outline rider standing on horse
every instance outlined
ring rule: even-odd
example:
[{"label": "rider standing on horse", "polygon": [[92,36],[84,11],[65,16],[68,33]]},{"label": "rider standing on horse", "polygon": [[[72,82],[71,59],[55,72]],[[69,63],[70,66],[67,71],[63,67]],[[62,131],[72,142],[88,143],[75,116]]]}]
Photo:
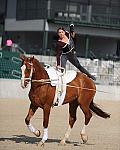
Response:
[{"label": "rider standing on horse", "polygon": [[77,68],[83,73],[84,73],[90,78],[94,80],[95,80],[97,79],[93,76],[83,67],[81,65],[79,62],[75,53],[75,47],[76,39],[74,29],[74,24],[71,24],[70,27],[70,32],[66,31],[65,30],[63,27],[58,28],[57,31],[57,36],[58,36],[56,49],[57,53],[57,66],[59,66],[65,68],[66,68],[66,63],[68,59],[76,68]]}]

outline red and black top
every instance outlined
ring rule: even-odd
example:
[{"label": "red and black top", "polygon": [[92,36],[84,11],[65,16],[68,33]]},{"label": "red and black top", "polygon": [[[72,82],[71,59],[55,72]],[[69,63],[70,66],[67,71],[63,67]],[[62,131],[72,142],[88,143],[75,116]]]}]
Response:
[{"label": "red and black top", "polygon": [[57,43],[56,49],[57,55],[57,65],[60,65],[60,57],[62,54],[66,54],[70,52],[74,49],[75,49],[74,40],[70,35],[71,34],[67,31],[66,30],[65,34],[68,38],[68,43],[64,43],[64,42],[58,40]]}]

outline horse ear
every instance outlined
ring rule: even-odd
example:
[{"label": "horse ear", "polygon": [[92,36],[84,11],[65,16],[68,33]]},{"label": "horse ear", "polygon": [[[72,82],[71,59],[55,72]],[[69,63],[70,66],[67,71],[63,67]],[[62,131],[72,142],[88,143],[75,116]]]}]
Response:
[{"label": "horse ear", "polygon": [[32,56],[31,61],[35,60],[34,59],[34,56]]},{"label": "horse ear", "polygon": [[26,55],[20,54],[20,58],[21,60],[25,60],[26,57],[24,56]]}]

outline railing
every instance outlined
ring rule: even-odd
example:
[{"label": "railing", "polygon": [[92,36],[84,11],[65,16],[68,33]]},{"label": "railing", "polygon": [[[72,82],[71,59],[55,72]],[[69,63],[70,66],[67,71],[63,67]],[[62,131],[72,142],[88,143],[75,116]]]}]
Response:
[{"label": "railing", "polygon": [[[120,87],[120,62],[118,61],[107,61],[95,59],[93,60],[87,59],[85,60],[84,58],[82,62],[81,62],[84,66],[91,74],[95,75],[96,79],[97,79],[96,82],[98,84],[113,85],[119,85]],[[80,61],[82,60],[80,59],[79,59]]]},{"label": "railing", "polygon": [[19,57],[19,53],[6,51],[1,51],[0,54],[0,78],[4,78],[15,79],[20,79],[21,77],[21,72],[20,68],[21,64],[21,61]]},{"label": "railing", "polygon": [[94,23],[98,23],[108,25],[113,25],[120,26],[120,16],[115,15],[111,15],[97,14],[93,14],[91,18],[91,22]]},{"label": "railing", "polygon": [[1,36],[4,30],[4,27],[1,23],[0,25],[0,36]]},{"label": "railing", "polygon": [[[78,6],[80,5],[79,11],[73,11],[75,12],[68,10],[62,10],[60,11],[53,9],[50,10],[50,16],[47,18],[55,20],[68,21],[68,22],[71,21],[79,23],[79,22],[81,23],[94,24],[107,25],[116,26],[120,28],[120,13],[119,9],[120,7],[118,6],[111,7],[107,6],[99,5],[100,6],[96,5],[83,5],[78,3],[78,4],[76,2],[76,7],[77,9],[77,4]],[[84,7],[86,8],[84,12],[83,10],[83,6]]]},{"label": "railing", "polygon": [[[93,60],[82,58],[78,58],[82,66],[84,66],[89,72],[95,76],[97,80],[96,79],[96,84],[107,85],[116,85],[120,86],[120,61],[108,61],[95,59]],[[9,55],[5,54],[5,57],[3,61],[5,60],[7,61],[7,65],[4,61],[5,65],[3,64],[2,63],[2,52],[0,53],[1,58],[0,65],[1,65],[0,70],[0,77],[3,77],[4,74],[5,75],[4,78],[15,78],[20,79],[21,75],[20,66],[21,64],[20,59],[9,54],[10,60],[8,60],[7,56]],[[41,62],[54,66],[56,65],[56,57],[54,56],[50,56],[36,55],[35,57]],[[66,67],[67,71],[68,69],[77,70],[72,64],[68,62]],[[9,75],[10,72],[10,77]],[[3,70],[3,74],[2,72]]]},{"label": "railing", "polygon": [[[116,85],[120,86],[120,61],[107,61],[95,59],[93,60],[82,58],[78,58],[82,66],[83,66],[92,74],[96,77],[96,84],[107,85]],[[49,56],[37,55],[37,59],[44,63],[49,64],[53,66],[54,65],[56,65],[56,58],[53,56]],[[74,70],[78,71],[77,70],[68,60],[66,68],[68,70]]]}]

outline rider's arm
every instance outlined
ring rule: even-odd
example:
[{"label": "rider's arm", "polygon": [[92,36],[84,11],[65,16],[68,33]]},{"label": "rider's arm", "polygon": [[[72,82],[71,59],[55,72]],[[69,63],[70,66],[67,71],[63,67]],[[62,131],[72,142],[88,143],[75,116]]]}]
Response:
[{"label": "rider's arm", "polygon": [[74,24],[70,24],[70,35],[72,38],[74,42],[75,48],[76,46],[76,35],[74,29]]},{"label": "rider's arm", "polygon": [[60,66],[60,57],[62,53],[62,50],[60,45],[58,41],[57,43],[56,50],[56,56],[57,62],[57,66]]}]

